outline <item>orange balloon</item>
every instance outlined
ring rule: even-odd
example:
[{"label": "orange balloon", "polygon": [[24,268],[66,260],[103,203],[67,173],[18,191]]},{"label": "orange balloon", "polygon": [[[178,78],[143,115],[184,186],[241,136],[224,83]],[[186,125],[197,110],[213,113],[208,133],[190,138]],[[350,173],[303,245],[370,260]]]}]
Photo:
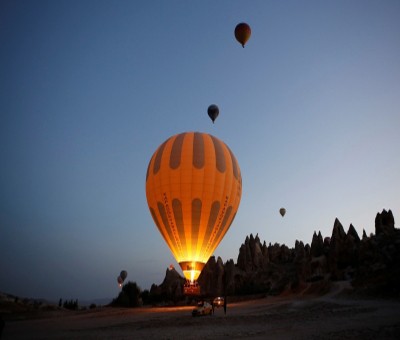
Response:
[{"label": "orange balloon", "polygon": [[236,27],[234,33],[237,41],[241,43],[243,49],[246,43],[249,39],[251,35],[251,30],[250,26],[246,23],[239,23]]},{"label": "orange balloon", "polygon": [[186,279],[192,282],[197,279],[206,263],[228,230],[235,217],[241,199],[242,185],[241,173],[237,160],[226,144],[214,136],[198,132],[185,132],[171,137],[158,147],[150,160],[146,177],[146,195],[149,208],[154,221],[157,227],[181,268]]}]

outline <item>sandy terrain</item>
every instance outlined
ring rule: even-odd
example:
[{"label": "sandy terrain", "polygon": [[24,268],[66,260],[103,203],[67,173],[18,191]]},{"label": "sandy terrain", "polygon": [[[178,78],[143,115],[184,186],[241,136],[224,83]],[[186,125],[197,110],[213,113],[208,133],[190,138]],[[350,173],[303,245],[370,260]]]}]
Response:
[{"label": "sandy terrain", "polygon": [[16,319],[7,321],[1,339],[204,339],[236,338],[271,339],[400,339],[400,301],[351,298],[338,294],[344,288],[337,284],[336,289],[325,295],[317,297],[303,296],[270,297],[228,304],[226,316],[222,308],[216,309],[213,316],[191,317],[192,307],[165,307],[161,308],[149,307],[131,309],[105,308],[76,312],[64,311],[46,312],[39,318]]}]

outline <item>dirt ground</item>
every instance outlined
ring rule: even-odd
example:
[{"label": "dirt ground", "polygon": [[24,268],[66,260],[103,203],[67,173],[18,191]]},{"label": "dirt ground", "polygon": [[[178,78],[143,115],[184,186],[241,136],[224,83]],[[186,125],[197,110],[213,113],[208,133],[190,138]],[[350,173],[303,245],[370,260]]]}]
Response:
[{"label": "dirt ground", "polygon": [[228,304],[226,316],[222,308],[217,308],[213,316],[191,317],[192,307],[148,307],[128,309],[106,307],[77,312],[65,311],[44,312],[39,318],[9,318],[6,322],[1,339],[224,339],[240,339],[244,338],[263,339],[400,339],[400,301],[394,300],[355,298],[342,294],[343,287],[339,285],[329,293],[322,296],[289,295],[282,297],[268,297]]}]

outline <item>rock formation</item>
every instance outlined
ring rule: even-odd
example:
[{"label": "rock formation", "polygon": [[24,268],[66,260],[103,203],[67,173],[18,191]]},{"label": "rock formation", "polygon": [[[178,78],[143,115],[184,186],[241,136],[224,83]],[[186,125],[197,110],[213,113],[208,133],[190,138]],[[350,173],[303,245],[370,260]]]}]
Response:
[{"label": "rock formation", "polygon": [[159,297],[159,300],[163,299],[164,300],[177,300],[183,297],[183,287],[186,280],[171,266],[166,270],[166,274],[164,279],[162,283],[158,286],[154,284],[151,286],[150,293],[151,295]]},{"label": "rock formation", "polygon": [[[331,236],[323,238],[321,232],[314,232],[312,239],[311,246],[300,241],[296,241],[294,249],[290,249],[286,245],[261,243],[258,236],[249,235],[239,249],[239,253],[236,265],[232,259],[224,264],[221,258],[216,259],[213,255],[205,266],[198,280],[202,295],[207,296],[252,294],[260,293],[277,295],[285,291],[296,291],[308,284],[317,281],[326,282],[338,280],[350,280],[358,291],[400,296],[400,230],[395,228],[393,212],[384,210],[378,213],[375,220],[375,234],[367,236],[364,229],[362,240],[352,224],[346,233],[339,219],[335,219]],[[153,285],[150,293],[181,297],[184,280],[175,270],[167,270],[166,277],[163,283],[159,286]]]},{"label": "rock formation", "polygon": [[391,210],[387,211],[383,209],[382,213],[378,213],[375,219],[375,233],[377,236],[383,234],[388,235],[386,236],[392,235],[395,229],[394,226],[394,218],[392,213]]}]

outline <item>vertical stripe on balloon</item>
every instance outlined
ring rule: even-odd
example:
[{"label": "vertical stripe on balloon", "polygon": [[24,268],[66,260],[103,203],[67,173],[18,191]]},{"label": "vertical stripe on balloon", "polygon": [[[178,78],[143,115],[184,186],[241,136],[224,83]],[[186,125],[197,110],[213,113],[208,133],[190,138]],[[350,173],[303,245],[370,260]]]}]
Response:
[{"label": "vertical stripe on balloon", "polygon": [[202,134],[198,133],[194,133],[193,146],[193,166],[198,169],[199,169],[203,168],[205,163],[204,142]]},{"label": "vertical stripe on balloon", "polygon": [[[200,221],[202,209],[202,204],[201,200],[196,198],[192,202],[192,225],[191,242],[193,246],[197,245],[199,235]],[[194,252],[194,249],[191,250]]]},{"label": "vertical stripe on balloon", "polygon": [[178,199],[173,199],[172,202],[172,207],[175,219],[175,221],[177,229],[177,234],[178,232],[180,242],[183,249],[186,249],[186,241],[184,223],[183,219],[182,206],[181,201]]},{"label": "vertical stripe on balloon", "polygon": [[170,157],[170,168],[173,169],[177,169],[181,163],[182,151],[183,142],[186,134],[179,134],[175,139],[173,143],[171,152]]},{"label": "vertical stripe on balloon", "polygon": [[166,145],[168,141],[165,141],[159,148],[156,155],[154,163],[153,174],[156,175],[159,171],[161,167],[161,161],[163,152]]},{"label": "vertical stripe on balloon", "polygon": [[214,146],[216,159],[216,166],[218,171],[222,173],[224,173],[226,169],[226,165],[224,152],[223,147],[219,140],[218,141],[215,137],[211,136]]}]

